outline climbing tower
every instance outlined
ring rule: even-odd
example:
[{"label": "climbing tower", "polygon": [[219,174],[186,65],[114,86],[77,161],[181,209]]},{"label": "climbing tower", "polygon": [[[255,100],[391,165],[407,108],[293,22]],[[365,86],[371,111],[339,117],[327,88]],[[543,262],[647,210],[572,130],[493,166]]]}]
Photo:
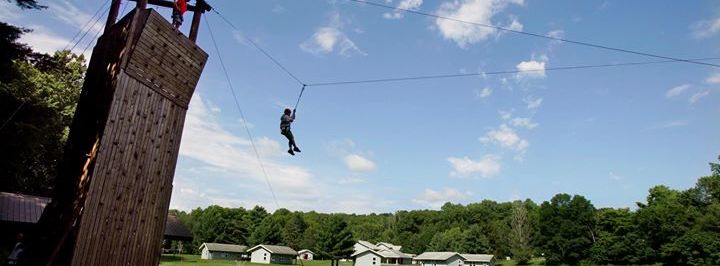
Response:
[{"label": "climbing tower", "polygon": [[[38,236],[34,241],[33,258],[38,264],[55,265],[158,265],[160,250],[172,189],[172,185],[185,118],[190,100],[209,56],[194,43],[200,13],[209,10],[209,6],[193,6],[194,11],[192,40],[186,37],[154,10],[145,8],[145,0],[135,9],[115,24],[114,17],[94,48],[71,129],[53,200],[41,218]],[[113,0],[115,17],[120,0]]]}]

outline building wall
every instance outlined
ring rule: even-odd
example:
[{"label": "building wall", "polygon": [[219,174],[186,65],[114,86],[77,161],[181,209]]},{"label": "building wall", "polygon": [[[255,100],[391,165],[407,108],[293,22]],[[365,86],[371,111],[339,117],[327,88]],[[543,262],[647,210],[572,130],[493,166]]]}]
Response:
[{"label": "building wall", "polygon": [[298,258],[304,260],[313,260],[314,258],[313,254],[308,252],[307,253],[303,253],[299,254]]},{"label": "building wall", "polygon": [[354,266],[380,266],[381,264],[382,258],[379,256],[371,252],[368,252],[355,257]]},{"label": "building wall", "polygon": [[273,254],[270,260],[272,264],[292,264],[295,256],[294,255],[278,254]]},{"label": "building wall", "polygon": [[251,262],[253,263],[257,263],[270,264],[271,258],[271,253],[263,248],[259,248],[251,253]]},{"label": "building wall", "polygon": [[207,247],[203,247],[201,254],[201,259],[211,259],[210,254],[210,253]]},{"label": "building wall", "polygon": [[241,253],[227,252],[217,251],[208,252],[210,253],[210,259],[216,260],[220,259],[221,260],[240,260],[242,255]]},{"label": "building wall", "polygon": [[452,257],[445,261],[436,261],[422,260],[416,262],[422,266],[463,266],[462,261],[460,257],[456,255]]},{"label": "building wall", "polygon": [[364,251],[369,249],[363,245],[359,244],[360,243],[355,243],[354,246],[354,250],[357,251]]}]

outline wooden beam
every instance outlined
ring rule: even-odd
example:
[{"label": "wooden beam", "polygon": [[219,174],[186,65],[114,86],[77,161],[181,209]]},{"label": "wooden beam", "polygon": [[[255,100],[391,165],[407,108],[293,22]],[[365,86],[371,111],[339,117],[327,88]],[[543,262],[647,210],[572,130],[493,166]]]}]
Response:
[{"label": "wooden beam", "polygon": [[[169,0],[129,0],[138,2],[138,6],[143,1],[147,4],[164,7],[170,8],[174,8],[174,1]],[[188,11],[195,12],[197,11],[206,12],[210,10],[210,6],[204,1],[198,0],[198,4],[196,5],[187,5]]]},{"label": "wooden beam", "polygon": [[109,28],[113,25],[114,25],[117,20],[118,15],[121,2],[121,0],[112,0],[111,6],[110,9],[105,26],[104,32],[107,32]]},{"label": "wooden beam", "polygon": [[136,8],[143,10],[147,8],[147,6],[148,0],[137,0],[137,3]]},{"label": "wooden beam", "polygon": [[192,22],[190,31],[189,38],[192,42],[196,42],[198,34],[201,19],[202,13],[201,11],[195,11],[193,14]]}]

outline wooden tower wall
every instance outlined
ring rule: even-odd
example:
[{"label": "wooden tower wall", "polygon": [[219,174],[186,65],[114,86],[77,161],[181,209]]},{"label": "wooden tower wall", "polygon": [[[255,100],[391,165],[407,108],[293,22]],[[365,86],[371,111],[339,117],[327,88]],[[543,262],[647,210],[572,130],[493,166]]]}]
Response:
[{"label": "wooden tower wall", "polygon": [[172,190],[172,184],[187,107],[208,57],[206,53],[174,28],[157,12],[149,9],[133,11],[108,30],[98,41],[93,53],[69,138],[64,161],[58,180],[56,199],[41,221],[50,233],[49,261],[54,264],[70,261],[72,265],[158,265],[163,232]]}]

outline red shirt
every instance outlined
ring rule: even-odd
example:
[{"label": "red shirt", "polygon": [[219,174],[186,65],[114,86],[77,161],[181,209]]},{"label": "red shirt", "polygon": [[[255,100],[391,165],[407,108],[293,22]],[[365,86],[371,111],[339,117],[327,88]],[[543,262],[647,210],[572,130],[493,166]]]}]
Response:
[{"label": "red shirt", "polygon": [[181,15],[185,13],[187,10],[187,1],[185,0],[176,0],[175,2],[175,6],[178,11],[179,11]]}]

